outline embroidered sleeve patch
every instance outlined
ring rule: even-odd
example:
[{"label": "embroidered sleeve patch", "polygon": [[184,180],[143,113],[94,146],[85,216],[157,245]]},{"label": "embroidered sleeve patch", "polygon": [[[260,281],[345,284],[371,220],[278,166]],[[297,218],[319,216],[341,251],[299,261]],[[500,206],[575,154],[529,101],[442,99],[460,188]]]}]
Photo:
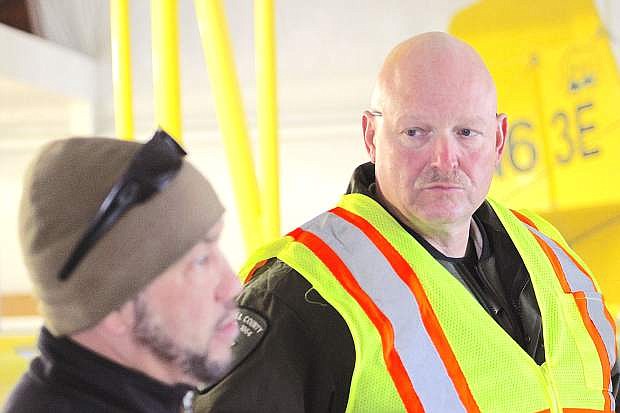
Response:
[{"label": "embroidered sleeve patch", "polygon": [[245,360],[248,355],[259,345],[268,328],[267,319],[256,312],[248,308],[239,307],[236,317],[240,332],[232,346],[232,354],[231,363],[228,370],[230,372]]},{"label": "embroidered sleeve patch", "polygon": [[[268,329],[268,323],[265,318],[251,309],[240,307],[236,315],[236,319],[239,329],[239,334],[231,348],[232,354],[231,361],[228,367],[222,376],[222,378],[227,375],[245,360],[250,353],[259,345]],[[210,383],[199,392],[203,393],[206,392],[217,383]]]},{"label": "embroidered sleeve patch", "polygon": [[[266,319],[254,311],[246,308],[239,308],[236,317],[240,332],[239,336],[233,345],[233,353],[243,354],[243,359],[261,340],[267,329],[267,323]],[[237,354],[234,354],[236,359]]]}]

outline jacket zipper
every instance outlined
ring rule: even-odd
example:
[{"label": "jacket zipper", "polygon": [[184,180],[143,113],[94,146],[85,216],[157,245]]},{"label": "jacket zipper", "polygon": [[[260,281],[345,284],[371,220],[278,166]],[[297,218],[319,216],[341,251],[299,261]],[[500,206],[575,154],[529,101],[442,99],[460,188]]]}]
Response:
[{"label": "jacket zipper", "polygon": [[544,379],[545,389],[547,393],[550,403],[550,413],[561,413],[562,411],[560,407],[559,398],[556,391],[556,387],[553,380],[547,361],[540,366],[542,374]]}]

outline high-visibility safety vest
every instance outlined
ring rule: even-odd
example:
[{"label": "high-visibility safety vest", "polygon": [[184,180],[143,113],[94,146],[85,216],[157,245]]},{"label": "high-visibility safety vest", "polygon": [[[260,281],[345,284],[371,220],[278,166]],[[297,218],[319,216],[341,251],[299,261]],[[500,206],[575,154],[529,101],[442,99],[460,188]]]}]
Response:
[{"label": "high-visibility safety vest", "polygon": [[462,284],[437,261],[374,200],[361,194],[344,195],[337,207],[318,216],[281,239],[258,250],[242,271],[242,277],[250,278],[255,268],[270,257],[278,257],[306,278],[322,297],[340,313],[349,327],[355,346],[355,364],[346,412],[364,413],[415,412],[511,412],[611,412],[614,408],[610,370],[616,359],[615,325],[604,305],[597,286],[584,265],[550,224],[533,214],[509,210],[489,201],[519,252],[529,272],[541,313],[545,347],[545,363],[539,366],[493,319]]}]

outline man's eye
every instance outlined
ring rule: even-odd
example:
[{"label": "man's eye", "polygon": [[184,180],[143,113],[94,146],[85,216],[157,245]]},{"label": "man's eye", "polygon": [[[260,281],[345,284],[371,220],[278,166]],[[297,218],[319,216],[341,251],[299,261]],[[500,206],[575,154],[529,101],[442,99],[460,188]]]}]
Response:
[{"label": "man's eye", "polygon": [[206,254],[204,254],[194,260],[194,265],[199,266],[205,265],[207,263],[209,256]]},{"label": "man's eye", "polygon": [[471,129],[467,128],[463,128],[459,130],[459,134],[462,136],[468,137],[475,136],[478,134],[477,132]]},{"label": "man's eye", "polygon": [[420,128],[408,128],[404,130],[403,131],[402,133],[410,137],[418,137],[423,135],[425,131]]}]

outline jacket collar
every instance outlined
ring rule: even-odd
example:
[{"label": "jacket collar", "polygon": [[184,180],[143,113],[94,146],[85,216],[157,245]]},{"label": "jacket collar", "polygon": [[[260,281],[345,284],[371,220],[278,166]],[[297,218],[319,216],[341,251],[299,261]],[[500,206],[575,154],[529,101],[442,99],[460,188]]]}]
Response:
[{"label": "jacket collar", "polygon": [[184,396],[194,387],[182,384],[171,386],[145,375],[141,372],[124,367],[92,351],[65,337],[55,337],[43,326],[39,339],[38,345],[41,352],[41,360],[44,364],[43,374],[52,382],[62,383],[63,387],[72,388],[78,391],[87,397],[104,401],[112,405],[119,406],[128,411],[143,412],[180,412]]}]

